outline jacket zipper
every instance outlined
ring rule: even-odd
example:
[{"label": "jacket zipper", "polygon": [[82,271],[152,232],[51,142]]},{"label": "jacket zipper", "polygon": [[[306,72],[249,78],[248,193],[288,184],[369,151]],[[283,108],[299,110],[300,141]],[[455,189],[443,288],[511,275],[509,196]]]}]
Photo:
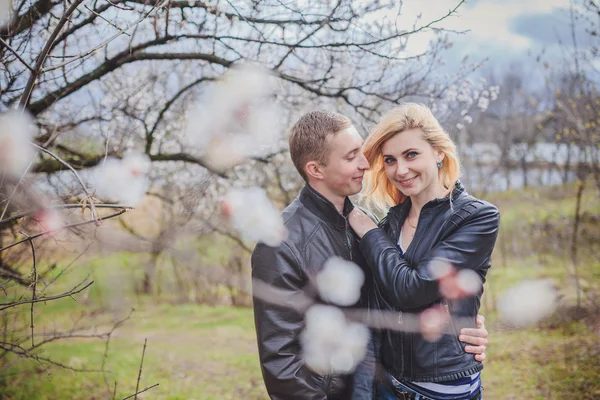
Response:
[{"label": "jacket zipper", "polygon": [[449,304],[447,300],[444,300],[443,303],[445,309],[449,316],[450,322],[452,326],[454,334],[453,337],[453,341],[457,344],[459,351],[463,351],[464,350],[461,344],[458,339],[458,333]]},{"label": "jacket zipper", "polygon": [[[401,357],[400,358],[400,367],[399,376],[403,378],[405,371],[405,363],[406,365],[404,354],[408,354],[404,351],[406,336],[401,327],[397,335],[392,336],[394,339],[400,336],[398,341],[394,340],[393,341],[395,345],[399,345]],[[399,223],[398,219],[394,214],[390,214],[386,217],[388,225],[390,231],[385,233],[391,234],[389,235],[397,240],[399,233],[396,227]],[[397,323],[402,326],[403,323],[403,312],[398,310],[396,306],[395,308],[398,313],[398,318]],[[383,224],[385,220],[384,218]]]},{"label": "jacket zipper", "polygon": [[348,221],[347,218],[344,218],[345,222],[345,240],[347,249],[349,252],[349,260],[351,261],[353,260],[352,251],[352,235],[349,229]]}]

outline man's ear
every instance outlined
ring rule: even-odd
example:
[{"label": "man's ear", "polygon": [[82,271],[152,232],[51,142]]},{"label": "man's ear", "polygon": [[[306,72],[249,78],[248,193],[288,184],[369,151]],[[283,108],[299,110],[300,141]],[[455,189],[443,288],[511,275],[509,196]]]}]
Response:
[{"label": "man's ear", "polygon": [[311,161],[306,164],[305,170],[307,175],[307,177],[317,180],[323,180],[324,178],[323,170],[322,165],[315,161]]}]

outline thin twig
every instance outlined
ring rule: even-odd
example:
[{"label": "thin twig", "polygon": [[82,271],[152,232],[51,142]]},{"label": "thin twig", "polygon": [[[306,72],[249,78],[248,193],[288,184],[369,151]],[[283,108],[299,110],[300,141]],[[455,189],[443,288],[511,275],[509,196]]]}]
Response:
[{"label": "thin twig", "polygon": [[8,43],[6,43],[0,36],[0,43],[2,43],[8,50],[12,52],[23,65],[32,72],[36,71],[16,52],[16,51],[10,47]]},{"label": "thin twig", "polygon": [[36,257],[35,248],[32,240],[30,238],[29,242],[31,247],[32,252],[33,264],[33,280],[32,297],[30,314],[31,320],[31,335],[32,347],[35,347],[34,336],[34,308],[36,297],[37,272],[36,261]]},{"label": "thin twig", "polygon": [[[114,35],[105,41],[101,43],[95,47],[83,53],[73,57],[68,60],[61,63],[44,68],[42,72],[46,72],[61,68],[66,65],[72,62],[86,57],[92,54],[100,49],[105,47],[111,42],[117,38],[123,35],[132,36],[126,32],[128,30],[144,21],[155,10],[162,6],[162,4],[152,8],[148,13],[142,16],[139,20],[135,21],[131,24],[128,24],[126,28],[124,29],[121,28],[107,20],[99,14],[96,15],[103,19],[119,31],[119,32]],[[84,7],[95,13],[95,12],[86,6]]]},{"label": "thin twig", "polygon": [[[34,214],[39,210],[35,209],[37,210],[32,210],[23,212],[2,220],[0,220],[0,227],[5,224],[9,223],[15,220],[29,216]],[[60,209],[83,208],[91,208],[88,204],[76,203],[68,203],[64,204],[57,204],[47,207],[53,209]],[[134,209],[134,207],[126,205],[116,204],[110,204],[94,204],[94,208],[109,208]]]},{"label": "thin twig", "polygon": [[25,177],[27,173],[33,164],[33,162],[34,161],[30,162],[28,166],[24,172],[21,176],[19,180],[16,184],[15,187],[10,195],[6,201],[6,204],[2,213],[0,216],[0,220],[4,218],[4,214],[5,215],[10,203],[20,184],[21,184]]},{"label": "thin twig", "polygon": [[10,344],[11,348],[6,347],[2,344],[0,344],[0,349],[19,355],[19,356],[32,359],[36,361],[48,372],[45,366],[40,361],[44,361],[50,364],[66,369],[77,372],[102,372],[98,370],[84,369],[74,368],[64,364],[54,361],[50,359],[33,354],[18,345]]},{"label": "thin twig", "polygon": [[92,223],[97,223],[97,221],[101,221],[115,217],[121,215],[127,211],[126,209],[123,209],[118,212],[101,217],[96,219],[88,220],[82,222],[66,225],[56,230],[47,230],[32,236],[30,238],[21,240],[13,243],[2,248],[0,248],[0,252],[6,250],[24,242],[28,240],[32,239],[52,233],[54,233],[70,228],[72,228]]},{"label": "thin twig", "polygon": [[[112,335],[117,328],[130,318],[132,313],[133,313],[134,309],[132,308],[129,313],[126,317],[118,321],[107,334],[107,338],[106,342],[105,349],[101,366],[101,370],[103,371],[103,376],[108,389],[108,380],[106,376],[106,372],[105,367],[108,356],[109,346]],[[115,396],[114,391],[113,393],[113,399]],[[116,390],[116,381],[115,383],[115,392]]]},{"label": "thin twig", "polygon": [[76,290],[72,289],[71,291],[58,295],[39,298],[32,300],[26,300],[14,302],[6,303],[0,303],[0,311],[23,304],[27,304],[33,302],[44,302],[58,299],[66,297],[72,297],[72,295],[77,294],[81,292],[94,283],[94,281],[92,281],[80,289]]},{"label": "thin twig", "polygon": [[93,218],[98,226],[99,222],[97,215],[94,207],[94,203],[91,195],[88,190],[83,181],[75,169],[68,163],[54,153],[34,143],[30,143],[39,150],[49,155],[54,158],[59,162],[64,165],[74,174],[81,186],[85,194],[90,205],[90,210],[92,218]]},{"label": "thin twig", "polygon": [[147,344],[147,338],[145,338],[145,340],[143,348],[142,356],[139,369],[136,386],[134,397],[134,400],[136,400],[139,388],[139,385],[141,377],[143,364],[145,353],[146,348]]},{"label": "thin twig", "polygon": [[134,400],[136,399],[138,394],[140,394],[157,386],[159,386],[159,383],[157,383],[151,386],[147,387],[144,389],[138,392],[124,398],[121,400],[126,400],[131,398],[134,397]]},{"label": "thin twig", "polygon": [[55,40],[65,24],[69,20],[71,15],[84,0],[75,0],[62,16],[56,27],[48,39],[44,47],[38,57],[35,65],[34,70],[31,74],[21,97],[20,106],[24,111],[26,109],[33,89],[46,58],[50,51]]}]

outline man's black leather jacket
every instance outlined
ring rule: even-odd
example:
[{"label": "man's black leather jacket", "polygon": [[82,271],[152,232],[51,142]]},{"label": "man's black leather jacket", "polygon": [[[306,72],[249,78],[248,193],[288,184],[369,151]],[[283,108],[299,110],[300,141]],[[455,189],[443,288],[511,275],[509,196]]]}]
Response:
[{"label": "man's black leather jacket", "polygon": [[[346,198],[343,216],[338,212],[334,205],[307,184],[300,194],[282,213],[289,237],[278,247],[270,247],[264,244],[258,244],[253,252],[251,261],[253,278],[282,289],[293,291],[310,290],[309,283],[322,268],[326,261],[334,255],[355,262],[364,269],[366,279],[362,289],[363,297],[357,306],[370,307],[365,297],[371,293],[372,276],[362,256],[356,236],[349,226],[345,217],[353,208],[352,203]],[[320,375],[308,369],[302,361],[299,336],[304,326],[304,315],[289,308],[265,303],[254,296],[254,313],[260,362],[267,391],[271,399],[279,400],[372,399],[372,378],[366,375],[355,383],[351,375]]]}]

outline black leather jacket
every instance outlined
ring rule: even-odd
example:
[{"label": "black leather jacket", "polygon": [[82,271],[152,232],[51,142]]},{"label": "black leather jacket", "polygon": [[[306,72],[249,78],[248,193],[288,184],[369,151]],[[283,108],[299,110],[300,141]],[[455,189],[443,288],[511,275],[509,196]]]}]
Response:
[{"label": "black leather jacket", "polygon": [[471,321],[471,327],[475,327],[482,291],[474,296],[451,302],[442,299],[437,284],[427,269],[431,260],[438,258],[447,260],[458,270],[469,268],[477,272],[484,282],[499,229],[499,213],[497,207],[468,195],[459,181],[450,198],[432,200],[422,208],[415,236],[403,257],[399,253],[397,246],[400,230],[410,210],[410,199],[391,209],[378,228],[365,233],[360,243],[360,247],[375,277],[375,282],[387,306],[398,312],[398,323],[402,323],[402,312],[417,313],[436,303],[444,303],[451,316],[451,334],[446,334],[437,342],[428,342],[418,333],[406,333],[395,331],[386,331],[379,334],[380,344],[379,358],[385,369],[398,379],[403,380],[438,382],[466,377],[482,369],[483,365],[474,359],[473,355],[464,352],[464,344],[458,341],[458,335],[461,328],[456,322],[456,316]]},{"label": "black leather jacket", "polygon": [[[363,287],[363,297],[357,306],[369,307],[365,296],[371,294],[372,276],[359,248],[357,238],[349,226],[345,217],[353,208],[352,203],[346,198],[343,217],[336,209],[334,205],[307,184],[300,194],[282,213],[288,233],[287,239],[278,247],[270,247],[264,244],[258,244],[253,252],[251,261],[253,278],[286,290],[299,291],[307,288],[311,279],[318,273],[329,258],[335,255],[354,262],[365,269],[365,283]],[[287,308],[265,303],[254,297],[254,313],[260,362],[267,391],[270,397],[277,400],[373,399],[372,385],[367,376],[355,383],[352,376],[342,375],[319,375],[306,368],[302,360],[299,336],[304,326],[304,316],[300,313]]]}]

